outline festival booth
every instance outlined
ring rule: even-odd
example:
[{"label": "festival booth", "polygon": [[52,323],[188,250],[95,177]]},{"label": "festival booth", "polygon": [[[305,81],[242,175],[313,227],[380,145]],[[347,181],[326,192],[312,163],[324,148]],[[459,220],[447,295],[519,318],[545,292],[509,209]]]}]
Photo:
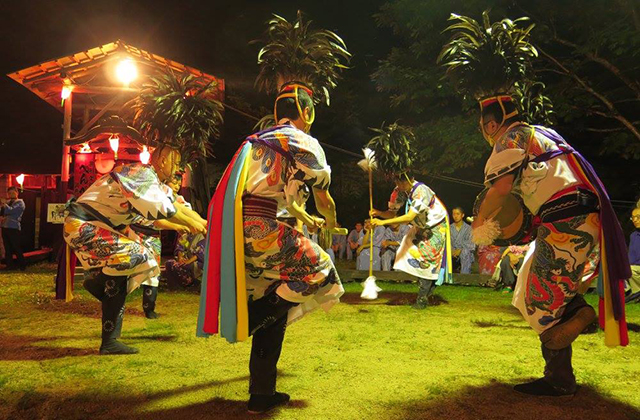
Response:
[{"label": "festival booth", "polygon": [[[58,245],[63,244],[61,226],[64,219],[62,211],[66,202],[72,197],[78,197],[100,176],[109,172],[116,164],[135,162],[148,163],[152,149],[132,125],[133,115],[125,105],[139,94],[149,80],[156,74],[169,71],[178,74],[190,74],[216,87],[214,98],[223,101],[225,86],[224,81],[199,70],[135,47],[119,40],[114,42],[42,63],[8,74],[13,79],[63,113],[63,151],[61,161],[61,171],[54,200],[49,200],[46,210],[48,218],[45,224],[57,224],[56,235]],[[60,247],[56,298],[70,300],[75,266],[75,257],[66,246]]]}]

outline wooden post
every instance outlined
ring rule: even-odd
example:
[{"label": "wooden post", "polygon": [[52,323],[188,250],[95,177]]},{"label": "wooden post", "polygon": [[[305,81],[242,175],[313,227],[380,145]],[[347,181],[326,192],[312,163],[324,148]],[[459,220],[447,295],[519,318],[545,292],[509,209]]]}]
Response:
[{"label": "wooden post", "polygon": [[[373,247],[374,227],[370,224],[370,242],[369,247],[370,253],[369,276],[370,278],[373,274]],[[373,193],[373,187],[372,170],[369,166],[369,185],[370,211],[369,218],[372,219],[373,203],[372,197]]]},{"label": "wooden post", "polygon": [[71,133],[72,111],[72,105],[73,93],[72,91],[64,103],[63,137],[62,165],[61,168],[61,179],[59,193],[59,198],[62,202],[66,202],[69,177],[70,161],[69,163],[70,155],[70,147],[66,145],[66,141],[70,138]]}]

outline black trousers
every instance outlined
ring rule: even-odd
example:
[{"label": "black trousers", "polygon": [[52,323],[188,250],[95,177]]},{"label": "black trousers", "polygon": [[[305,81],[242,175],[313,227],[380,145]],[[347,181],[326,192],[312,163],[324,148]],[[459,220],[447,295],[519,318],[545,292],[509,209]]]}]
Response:
[{"label": "black trousers", "polygon": [[143,309],[145,313],[151,312],[155,311],[156,302],[158,293],[158,287],[151,286],[145,285],[141,286],[143,292],[142,297],[143,305]]},{"label": "black trousers", "polygon": [[13,255],[16,254],[18,266],[22,269],[26,266],[22,250],[20,238],[20,230],[16,229],[6,228],[2,228],[2,236],[5,249],[5,257],[7,268],[13,268]]},{"label": "black trousers", "polygon": [[249,367],[250,373],[250,381],[249,390],[250,394],[265,395],[273,395],[276,390],[277,364],[281,353],[286,328],[288,311],[297,304],[282,299],[274,292],[262,298],[249,303],[249,332],[253,337]]},{"label": "black trousers", "polygon": [[[502,282],[505,287],[510,287],[514,289],[516,284],[517,278],[511,265],[510,261],[510,257],[507,255],[502,258],[500,265],[501,268],[500,273]],[[519,270],[522,267],[524,260],[522,257],[516,266]]]},{"label": "black trousers", "polygon": [[127,283],[128,277],[124,276],[116,277],[106,276],[104,292],[104,296],[102,300],[102,344],[104,345],[113,340],[119,337],[121,333],[127,292]]},{"label": "black trousers", "polygon": [[[559,350],[553,350],[546,348],[543,343],[541,347],[543,357],[545,361],[544,378],[548,382],[555,388],[564,392],[575,392],[577,386],[572,366],[572,345]],[[581,294],[577,294],[567,305],[559,323],[559,325],[571,319],[578,310],[588,305]]]},{"label": "black trousers", "polygon": [[101,273],[95,277],[85,280],[84,287],[88,291],[102,303],[102,337],[103,345],[114,339],[119,338],[121,334],[127,291],[128,276],[108,276],[103,273]]}]

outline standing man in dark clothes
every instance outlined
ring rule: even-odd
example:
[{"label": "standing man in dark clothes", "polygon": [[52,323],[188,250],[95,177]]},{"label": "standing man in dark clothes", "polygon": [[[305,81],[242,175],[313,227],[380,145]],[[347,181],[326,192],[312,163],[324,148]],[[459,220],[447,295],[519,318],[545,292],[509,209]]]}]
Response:
[{"label": "standing man in dark clothes", "polygon": [[8,192],[9,200],[0,207],[0,216],[3,216],[2,227],[2,236],[4,244],[7,269],[10,270],[14,268],[13,259],[13,255],[16,255],[19,268],[23,271],[27,268],[24,258],[20,241],[21,219],[25,209],[25,204],[23,200],[18,197],[18,189],[15,187],[9,187]]}]

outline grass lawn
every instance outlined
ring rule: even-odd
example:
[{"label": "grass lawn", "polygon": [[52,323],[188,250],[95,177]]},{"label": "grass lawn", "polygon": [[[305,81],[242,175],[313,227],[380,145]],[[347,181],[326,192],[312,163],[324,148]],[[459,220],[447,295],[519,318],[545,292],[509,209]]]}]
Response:
[{"label": "grass lawn", "polygon": [[[575,397],[557,399],[524,397],[511,390],[513,383],[540,376],[543,367],[538,338],[510,305],[510,297],[485,288],[445,286],[436,291],[447,303],[418,312],[406,305],[415,298],[415,284],[381,284],[385,291],[377,302],[366,302],[359,300],[360,285],[350,283],[342,303],[327,314],[317,312],[289,327],[280,364],[279,389],[293,395],[291,405],[259,418],[292,419],[640,419],[640,354],[639,341],[640,305],[628,306],[628,319],[634,330],[629,348],[606,349],[601,332],[580,337],[574,345],[574,366],[581,389]],[[32,267],[25,273],[0,274],[0,418],[24,419],[233,419],[246,418],[249,342],[232,345],[217,337],[201,339],[195,337],[198,296],[194,293],[161,291],[158,300],[159,320],[148,320],[143,317],[139,290],[128,297],[122,342],[139,347],[141,354],[130,356],[99,356],[99,304],[80,287],[73,302],[67,303],[53,300],[53,268],[49,266]]]}]

